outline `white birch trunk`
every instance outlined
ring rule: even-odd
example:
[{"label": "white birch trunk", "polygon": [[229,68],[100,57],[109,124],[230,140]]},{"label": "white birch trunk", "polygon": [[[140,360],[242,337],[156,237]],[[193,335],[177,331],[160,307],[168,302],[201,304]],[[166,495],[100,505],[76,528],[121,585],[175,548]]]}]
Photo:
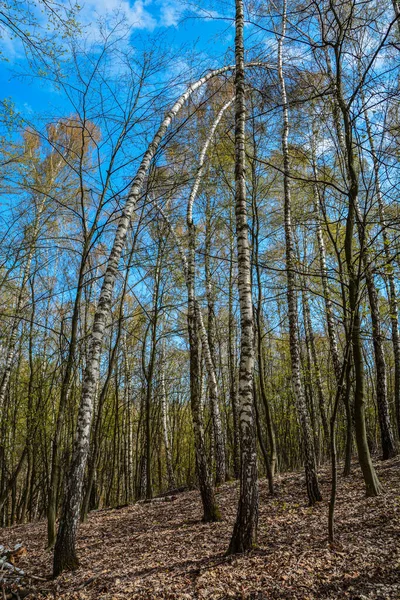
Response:
[{"label": "white birch trunk", "polygon": [[[322,286],[323,290],[327,325],[330,348],[336,381],[339,385],[341,378],[341,365],[339,356],[338,343],[334,319],[333,309],[328,281],[328,272],[326,258],[326,250],[321,221],[321,201],[318,186],[315,182],[313,188],[314,204],[314,208],[316,216],[317,238]],[[314,179],[317,179],[317,173],[315,153],[314,138],[312,144],[312,162]],[[316,132],[313,132],[313,139],[316,135]]]},{"label": "white birch trunk", "polygon": [[241,445],[240,491],[237,515],[228,551],[229,554],[239,553],[250,550],[256,542],[258,519],[258,491],[257,468],[256,433],[254,414],[253,381],[254,369],[254,325],[251,280],[251,267],[246,196],[245,133],[246,111],[244,53],[244,10],[242,0],[236,0],[235,31],[235,53],[236,65],[235,88],[236,97],[235,110],[235,205],[238,270],[238,283],[241,333],[238,400],[239,408],[239,421]]},{"label": "white birch trunk", "polygon": [[278,40],[278,73],[281,91],[283,120],[282,143],[282,149],[284,165],[284,187],[286,258],[288,311],[291,363],[293,387],[301,429],[305,469],[307,492],[310,504],[321,500],[317,476],[314,443],[309,414],[307,409],[301,377],[300,355],[295,273],[295,254],[293,229],[291,213],[291,198],[289,152],[288,146],[289,124],[289,112],[285,81],[283,71],[283,44],[286,33],[286,13],[287,7],[286,0],[284,0],[283,13],[282,32]]},{"label": "white birch trunk", "polygon": [[[213,419],[215,444],[217,483],[222,483],[226,478],[226,463],[222,424],[218,400],[218,387],[215,366],[212,359],[207,332],[203,322],[202,313],[199,306],[197,311],[199,322],[200,336],[209,382],[209,390]],[[189,241],[189,267],[188,274],[193,275],[187,279],[188,293],[195,297],[195,226],[193,220],[193,205],[198,193],[201,181],[203,175],[206,156],[209,146],[213,139],[218,126],[225,112],[233,102],[234,98],[223,105],[214,121],[201,151],[197,173],[193,187],[189,196],[187,210],[187,221]]]},{"label": "white birch trunk", "polygon": [[54,553],[53,566],[54,575],[59,575],[62,571],[75,569],[78,564],[76,552],[76,536],[79,517],[84,475],[89,449],[90,430],[92,419],[94,398],[99,377],[100,354],[106,323],[110,310],[113,290],[117,275],[119,262],[132,215],[138,201],[147,172],[165,134],[172,122],[189,97],[206,82],[212,78],[231,70],[233,66],[227,66],[212,71],[188,87],[166,115],[144,155],[131,187],[118,224],[111,251],[109,256],[96,311],[89,343],[89,356],[84,375],[73,452]]},{"label": "white birch trunk", "polygon": [[163,434],[165,450],[168,484],[170,490],[176,488],[176,482],[173,467],[171,449],[169,439],[168,414],[167,405],[167,397],[165,383],[165,370],[164,366],[165,362],[165,352],[164,343],[163,341],[160,358],[160,371],[161,405],[161,410]]}]

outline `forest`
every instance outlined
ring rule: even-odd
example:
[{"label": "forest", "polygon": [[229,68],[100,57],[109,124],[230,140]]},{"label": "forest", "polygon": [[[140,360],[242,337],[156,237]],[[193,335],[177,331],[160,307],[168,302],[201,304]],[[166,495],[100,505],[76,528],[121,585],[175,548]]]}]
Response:
[{"label": "forest", "polygon": [[180,0],[89,0],[81,6],[65,0],[8,0],[0,3],[0,472],[0,583],[3,598],[115,599],[301,599],[338,598],[388,600],[400,599],[400,203],[400,1],[375,0],[244,0],[191,3]]}]

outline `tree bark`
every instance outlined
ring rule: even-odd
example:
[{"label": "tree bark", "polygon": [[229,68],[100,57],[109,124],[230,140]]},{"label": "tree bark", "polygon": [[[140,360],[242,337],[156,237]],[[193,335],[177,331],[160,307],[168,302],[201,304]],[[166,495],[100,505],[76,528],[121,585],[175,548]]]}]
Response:
[{"label": "tree bark", "polygon": [[163,435],[166,461],[168,484],[169,491],[176,488],[176,481],[173,468],[171,449],[169,438],[168,416],[167,405],[167,398],[165,382],[165,353],[164,342],[161,347],[160,362],[160,374],[161,408]]},{"label": "tree bark", "polygon": [[[189,237],[189,248],[187,276],[188,288],[188,307],[187,316],[190,351],[190,397],[195,446],[196,468],[203,508],[203,520],[207,522],[220,520],[220,513],[216,503],[214,489],[210,475],[205,444],[202,408],[201,403],[200,342],[198,332],[199,323],[201,319],[200,309],[195,296],[195,237],[193,233]],[[188,220],[189,229],[194,228],[193,222]]]},{"label": "tree bark", "polygon": [[[382,490],[372,462],[367,440],[365,413],[365,393],[364,370],[360,329],[361,323],[359,302],[360,264],[357,272],[353,254],[353,240],[357,206],[358,202],[358,179],[355,167],[352,132],[349,109],[344,99],[342,89],[342,77],[340,47],[339,42],[335,46],[336,68],[336,78],[335,83],[337,104],[342,116],[344,131],[344,143],[348,182],[348,212],[346,221],[345,242],[345,253],[349,284],[348,290],[350,312],[353,325],[351,334],[352,342],[352,352],[355,376],[355,386],[354,409],[356,440],[359,460],[365,483],[367,496],[377,496]],[[362,247],[365,240],[361,237],[360,242]],[[365,248],[361,247],[359,253],[363,254]]]},{"label": "tree bark", "polygon": [[[205,243],[205,280],[208,311],[207,327],[208,341],[208,346],[213,367],[213,371],[216,385],[216,366],[217,362],[215,344],[216,329],[215,302],[210,264],[211,242],[211,219],[210,200],[207,194],[206,220]],[[216,392],[215,386],[210,390],[210,394],[213,422],[215,444],[216,462],[216,485],[223,483],[227,477],[226,460],[222,424],[218,400],[218,396],[215,396]]]},{"label": "tree bark", "polygon": [[[395,382],[394,391],[395,404],[398,432],[400,437],[400,341],[399,330],[398,303],[390,250],[390,240],[387,231],[387,227],[384,204],[382,195],[379,168],[379,162],[375,147],[368,111],[365,105],[365,100],[362,93],[362,98],[364,106],[364,116],[373,164],[375,180],[375,188],[378,205],[380,223],[382,230],[382,235],[386,264],[385,272],[389,285],[389,303],[392,341],[394,357]],[[390,439],[386,446],[387,450],[383,457],[388,459],[393,449]],[[396,0],[394,0],[394,5],[398,8]]]},{"label": "tree bark", "polygon": [[236,93],[235,114],[235,203],[239,298],[240,310],[240,329],[241,333],[239,379],[239,419],[241,442],[241,460],[239,500],[236,520],[227,554],[239,553],[251,550],[256,545],[258,518],[258,491],[256,441],[256,431],[254,419],[253,378],[254,374],[254,355],[253,330],[254,326],[251,283],[251,266],[248,230],[246,196],[245,155],[245,133],[246,111],[244,55],[244,12],[242,0],[235,0],[235,53],[236,65],[235,88]]},{"label": "tree bark", "polygon": [[[350,119],[350,108],[343,97],[342,86],[341,58],[338,44],[335,48],[336,66],[336,79],[333,78],[331,64],[328,59],[328,73],[334,82],[336,92],[333,103],[333,117],[339,145],[346,163],[346,171],[349,189],[349,204],[354,204],[353,208],[349,207],[349,212],[354,210],[352,229],[356,225],[360,245],[362,261],[371,313],[372,330],[375,362],[377,401],[379,421],[381,436],[382,453],[384,458],[396,455],[397,451],[394,440],[390,418],[387,395],[386,366],[383,347],[383,339],[380,320],[379,300],[368,255],[369,242],[364,221],[361,214],[358,196],[358,180],[355,167],[352,143],[352,127]],[[343,130],[340,121],[340,115],[342,116]]]},{"label": "tree bark", "polygon": [[295,256],[294,237],[291,212],[290,172],[288,143],[289,125],[289,113],[285,81],[283,73],[283,58],[282,53],[286,30],[286,0],[284,2],[282,32],[278,41],[278,71],[282,100],[283,123],[282,140],[282,149],[284,165],[284,210],[286,254],[287,289],[288,312],[292,381],[301,430],[307,492],[310,505],[322,499],[319,487],[317,474],[314,443],[309,414],[307,409],[301,377],[297,303],[295,273]]},{"label": "tree bark", "polygon": [[229,393],[232,410],[233,428],[233,468],[235,480],[240,477],[240,437],[239,426],[238,403],[237,385],[236,378],[236,363],[235,340],[235,319],[233,311],[233,240],[231,236],[230,251],[229,280],[228,317],[228,349],[229,371]]},{"label": "tree bark", "polygon": [[[265,357],[263,337],[264,333],[263,310],[263,293],[261,275],[261,270],[259,262],[259,246],[260,224],[257,197],[257,177],[255,168],[257,153],[256,143],[253,125],[253,149],[254,157],[251,164],[252,178],[252,210],[253,214],[252,225],[252,261],[255,271],[257,287],[257,301],[255,309],[256,331],[256,356],[258,365],[259,381],[259,385],[262,402],[264,407],[270,452],[270,463],[268,471],[270,472],[269,479],[269,485],[270,493],[274,494],[274,487],[273,480],[277,467],[277,456],[276,439],[270,403],[267,394],[266,386]],[[259,427],[257,422],[257,430],[259,433]],[[257,405],[255,401],[255,407],[257,410]]]},{"label": "tree bark", "polygon": [[188,98],[199,88],[210,79],[233,68],[229,66],[212,71],[188,87],[166,115],[144,155],[139,168],[130,188],[126,202],[119,219],[117,229],[107,264],[89,342],[89,355],[84,375],[81,400],[79,407],[73,454],[70,467],[53,558],[53,570],[55,577],[65,570],[73,570],[79,565],[76,550],[76,534],[78,525],[84,475],[89,449],[90,428],[92,420],[94,398],[99,377],[100,356],[102,342],[107,320],[110,310],[114,286],[117,275],[119,262],[125,242],[130,221],[140,195],[144,181],[152,160],[169,126]]}]

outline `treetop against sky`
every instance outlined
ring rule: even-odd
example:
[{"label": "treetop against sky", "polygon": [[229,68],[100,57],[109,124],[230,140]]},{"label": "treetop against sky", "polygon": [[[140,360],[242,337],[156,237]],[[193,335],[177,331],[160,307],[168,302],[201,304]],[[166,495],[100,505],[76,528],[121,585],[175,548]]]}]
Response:
[{"label": "treetop against sky", "polygon": [[[68,68],[67,64],[71,57],[69,47],[72,41],[77,54],[91,54],[94,58],[105,41],[118,45],[121,52],[136,54],[151,50],[157,43],[176,56],[165,69],[165,78],[170,79],[175,75],[192,71],[191,56],[196,55],[196,69],[200,66],[199,59],[204,62],[204,68],[224,64],[224,57],[233,39],[233,13],[228,16],[209,8],[186,4],[173,0],[136,0],[132,2],[125,0],[89,0],[75,5],[65,1],[50,3],[51,10],[43,9],[42,0],[28,0],[14,3],[14,11],[19,27],[9,27],[7,22],[0,20],[0,50],[2,57],[0,64],[0,82],[3,96],[11,97],[17,111],[32,117],[38,112],[71,110],[56,84],[48,79],[43,79],[46,70],[42,65],[33,71],[26,54],[25,42],[29,40],[34,42],[34,51],[44,49],[46,43],[53,50],[61,72]],[[115,63],[115,70],[120,69],[123,77],[122,65]]]},{"label": "treetop against sky", "polygon": [[[234,37],[234,4],[225,2],[193,3],[176,0],[102,0],[98,1],[90,0],[77,4],[65,1],[26,0],[21,2],[12,1],[8,11],[13,23],[0,18],[0,83],[4,98],[11,98],[15,111],[34,122],[39,115],[59,117],[73,113],[76,109],[66,93],[60,93],[60,82],[54,78],[55,64],[61,81],[67,82],[77,75],[75,61],[84,56],[96,61],[106,45],[116,50],[112,53],[112,65],[107,64],[108,74],[124,78],[128,62],[145,54],[159,52],[161,66],[153,82],[158,86],[170,86],[170,101],[177,97],[182,89],[174,89],[174,82],[191,81],[204,71],[231,63]],[[276,55],[279,24],[279,7],[254,5],[245,5],[245,52],[254,56],[271,57],[276,63]],[[298,26],[299,15],[289,7],[287,42],[283,50],[290,78],[290,69],[301,66],[312,72],[319,68],[315,61],[315,49],[320,43],[318,26],[313,17],[306,18],[307,24]],[[376,30],[366,29],[362,39],[364,57],[375,51],[379,30],[385,31],[393,15],[381,10],[376,4]],[[374,70],[389,69],[382,52],[375,59]],[[351,61],[357,61],[356,56],[350,53],[346,59],[346,69],[353,70]],[[45,60],[32,65],[32,57],[43,51]],[[26,52],[27,41],[32,44],[33,52]]]}]

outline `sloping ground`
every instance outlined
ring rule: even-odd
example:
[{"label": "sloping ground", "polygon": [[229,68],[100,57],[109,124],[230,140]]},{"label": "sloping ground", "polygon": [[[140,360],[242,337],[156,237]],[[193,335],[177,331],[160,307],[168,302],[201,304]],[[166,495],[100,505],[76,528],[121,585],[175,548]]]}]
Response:
[{"label": "sloping ground", "polygon": [[[377,468],[386,492],[380,498],[366,499],[363,495],[363,485],[358,468],[348,480],[340,479],[336,514],[337,542],[332,549],[327,542],[327,501],[329,494],[329,477],[325,471],[320,478],[325,500],[312,509],[306,505],[303,476],[299,473],[283,475],[277,479],[277,497],[270,498],[265,481],[260,482],[260,511],[258,548],[248,555],[225,558],[224,553],[228,545],[236,510],[237,488],[235,484],[226,484],[219,489],[218,497],[224,520],[215,524],[201,524],[201,510],[198,492],[181,493],[174,502],[139,504],[127,508],[92,513],[87,524],[81,526],[79,536],[79,553],[82,568],[72,574],[66,574],[53,581],[35,584],[37,589],[28,598],[87,599],[93,600],[146,599],[271,599],[311,599],[334,598],[400,600],[400,460],[377,462]],[[10,546],[20,541],[27,545],[28,554],[17,565],[32,574],[45,575],[51,573],[51,554],[45,550],[46,528],[43,522],[1,530],[1,543]]]}]

